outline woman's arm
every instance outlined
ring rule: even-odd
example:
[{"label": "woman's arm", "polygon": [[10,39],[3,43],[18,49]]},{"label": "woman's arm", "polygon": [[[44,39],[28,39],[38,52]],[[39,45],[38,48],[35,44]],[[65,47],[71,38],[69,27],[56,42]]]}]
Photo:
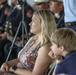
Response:
[{"label": "woman's arm", "polygon": [[50,44],[46,45],[40,48],[38,52],[38,56],[36,60],[35,65],[33,71],[31,71],[23,69],[18,68],[13,72],[19,75],[43,75],[43,74],[49,65],[51,63],[52,63],[53,60],[48,56],[48,54],[50,50],[50,45],[48,45]]},{"label": "woman's arm", "polygon": [[11,60],[7,62],[6,63],[11,67],[15,65],[19,62],[19,59],[15,59]]},{"label": "woman's arm", "polygon": [[19,59],[13,59],[13,60],[3,63],[2,67],[1,65],[1,70],[8,71],[9,71],[10,68],[15,65],[19,62]]}]

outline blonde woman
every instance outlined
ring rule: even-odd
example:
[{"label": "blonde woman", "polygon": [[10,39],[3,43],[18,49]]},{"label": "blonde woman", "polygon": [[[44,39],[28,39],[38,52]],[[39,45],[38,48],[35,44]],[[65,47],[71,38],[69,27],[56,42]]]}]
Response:
[{"label": "blonde woman", "polygon": [[[33,15],[31,23],[29,24],[31,29],[30,30],[31,33],[36,34],[31,38],[29,40],[22,50],[19,52],[18,57],[17,59],[12,60],[5,63],[1,66],[1,70],[2,70],[6,73],[7,71],[7,75],[9,74],[9,70],[10,71],[14,73],[14,75],[18,74],[16,75],[44,75],[48,66],[50,65],[48,64],[51,64],[53,60],[49,58],[51,57],[48,56],[48,54],[50,50],[50,37],[53,31],[54,32],[56,29],[56,24],[54,20],[53,16],[50,11],[45,10],[41,10],[39,11],[35,11]],[[11,75],[13,75],[12,73]]]}]

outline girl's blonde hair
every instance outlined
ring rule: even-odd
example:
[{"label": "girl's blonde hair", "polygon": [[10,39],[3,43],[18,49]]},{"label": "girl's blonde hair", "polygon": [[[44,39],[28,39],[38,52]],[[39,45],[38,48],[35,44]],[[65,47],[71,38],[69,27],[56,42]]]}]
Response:
[{"label": "girl's blonde hair", "polygon": [[49,42],[50,42],[50,37],[52,33],[53,32],[57,29],[56,26],[56,24],[53,16],[51,12],[47,10],[38,10],[40,11],[35,11],[34,14],[35,15],[40,19],[41,25],[41,35],[40,39],[41,45],[43,45]]}]

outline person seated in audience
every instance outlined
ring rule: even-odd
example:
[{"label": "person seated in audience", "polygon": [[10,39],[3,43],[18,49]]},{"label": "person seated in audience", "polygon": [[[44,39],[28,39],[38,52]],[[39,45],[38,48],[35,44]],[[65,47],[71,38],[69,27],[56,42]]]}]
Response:
[{"label": "person seated in audience", "polygon": [[10,7],[7,2],[8,1],[2,0],[0,0],[0,33],[1,35],[4,31],[3,25],[6,20]]},{"label": "person seated in audience", "polygon": [[52,46],[50,47],[51,51],[49,52],[49,56],[52,58],[56,59],[56,69],[55,67],[53,75],[76,75],[76,68],[75,70],[76,66],[76,32],[73,30],[69,28],[61,28],[57,30],[51,35],[51,38]]},{"label": "person seated in audience", "polygon": [[[18,57],[17,59],[14,59],[4,63],[3,64],[1,67],[0,75],[4,74],[8,74],[13,75],[12,72],[14,75],[18,74],[16,75],[44,75],[46,72],[46,70],[50,64],[51,64],[53,60],[49,58],[51,57],[48,56],[48,54],[50,50],[50,45],[51,45],[50,41],[50,37],[53,32],[57,29],[56,26],[56,25],[53,15],[49,12],[51,11],[45,10],[38,10],[40,11],[35,11],[33,15],[31,23],[29,24],[30,26],[30,32],[34,34],[36,34],[30,38],[22,50],[19,52]],[[10,73],[11,70],[12,73]]]},{"label": "person seated in audience", "polygon": [[6,20],[10,7],[7,3],[7,1],[5,0],[0,0],[0,67],[4,61],[3,58],[4,58],[3,53],[4,43],[7,43],[6,39],[4,40],[2,40],[6,37],[5,36],[2,38],[3,35],[2,34],[6,33],[4,32],[5,30],[3,25]]},{"label": "person seated in audience", "polygon": [[[22,8],[22,6],[17,4],[17,0],[12,0],[12,4],[9,12],[5,22],[4,21],[4,26],[5,32],[4,33],[0,35],[0,38],[1,42],[0,43],[2,43],[1,46],[2,46],[1,50],[2,52],[1,53],[3,54],[2,57],[3,62],[1,63],[4,63],[6,61],[8,54],[10,51],[10,46],[13,44],[10,42],[13,42],[13,40],[18,29],[19,28],[19,30],[16,38],[15,42],[17,42],[17,44],[14,44],[13,48],[12,46],[12,51],[10,55],[9,60],[16,58],[17,58],[17,56],[18,52],[22,49],[23,45],[22,44],[22,25],[24,24],[25,23],[27,31],[27,34],[29,34],[30,27],[29,24],[31,21],[31,19],[33,14],[33,10],[25,1],[24,4],[25,4],[24,8],[23,8]],[[26,42],[26,35],[25,37],[26,34],[24,30],[24,41],[25,39],[24,45]],[[24,20],[24,22],[23,24],[22,21],[23,18],[21,17],[24,16]],[[22,9],[25,9],[24,10],[24,15],[23,14],[22,11]],[[20,28],[19,27],[19,25],[21,25]],[[30,13],[29,14],[29,15],[26,14]]]},{"label": "person seated in audience", "polygon": [[61,28],[65,26],[64,21],[64,8],[63,1],[61,0],[50,0],[49,7],[50,7],[50,11],[53,13],[57,26],[57,28]]}]

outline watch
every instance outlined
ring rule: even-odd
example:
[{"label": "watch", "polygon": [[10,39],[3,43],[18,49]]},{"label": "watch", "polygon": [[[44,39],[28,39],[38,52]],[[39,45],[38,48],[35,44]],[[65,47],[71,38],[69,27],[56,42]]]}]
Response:
[{"label": "watch", "polygon": [[17,68],[17,66],[13,66],[12,69],[13,70],[15,71]]}]

